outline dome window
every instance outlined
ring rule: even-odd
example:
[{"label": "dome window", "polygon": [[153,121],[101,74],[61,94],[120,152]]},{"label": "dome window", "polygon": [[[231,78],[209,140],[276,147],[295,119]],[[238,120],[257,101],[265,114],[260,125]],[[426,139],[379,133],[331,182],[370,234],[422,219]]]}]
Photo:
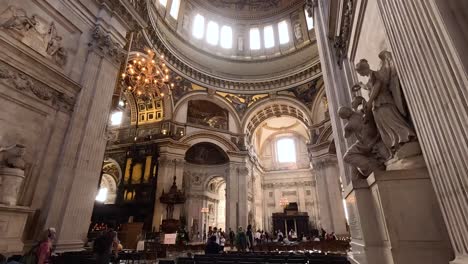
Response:
[{"label": "dome window", "polygon": [[220,41],[221,47],[227,49],[231,49],[232,47],[232,28],[228,26],[222,26],[221,31],[221,36]]},{"label": "dome window", "polygon": [[172,3],[170,11],[170,15],[175,19],[177,20],[180,6],[180,0],[173,0]]},{"label": "dome window", "polygon": [[313,18],[308,16],[308,14],[307,10],[304,10],[306,19],[307,26],[308,30],[311,30],[314,26],[313,22]]},{"label": "dome window", "polygon": [[202,39],[204,35],[204,28],[205,20],[203,16],[199,14],[197,14],[194,19],[193,27],[192,31],[192,35],[196,38],[198,39]]},{"label": "dome window", "polygon": [[289,38],[289,34],[288,25],[286,21],[287,20],[284,20],[279,23],[278,23],[279,41],[280,44],[284,44],[288,43],[290,39]]},{"label": "dome window", "polygon": [[164,7],[166,7],[167,4],[167,0],[159,0],[159,3]]},{"label": "dome window", "polygon": [[264,27],[264,47],[266,48],[270,48],[274,47],[275,43],[274,37],[273,26],[269,25],[269,26]]},{"label": "dome window", "polygon": [[259,50],[260,48],[260,33],[258,28],[251,28],[250,31],[250,49],[253,50]]},{"label": "dome window", "polygon": [[209,21],[207,25],[207,32],[206,39],[208,43],[212,45],[216,45],[218,44],[219,36],[219,28],[218,24],[212,21]]}]

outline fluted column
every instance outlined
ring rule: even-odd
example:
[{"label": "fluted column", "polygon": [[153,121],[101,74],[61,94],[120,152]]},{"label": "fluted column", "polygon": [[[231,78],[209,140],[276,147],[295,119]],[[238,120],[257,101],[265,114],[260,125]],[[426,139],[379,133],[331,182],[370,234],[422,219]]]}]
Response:
[{"label": "fluted column", "polygon": [[[463,1],[442,1],[438,0],[416,1],[378,0],[379,10],[382,16],[388,39],[394,55],[403,90],[415,125],[434,188],[438,198],[457,258],[454,263],[468,263],[468,127],[465,122],[468,118],[468,75],[461,58],[466,55],[466,44],[456,46],[452,40],[457,40],[466,35],[467,24],[458,24],[460,31],[451,21],[458,16],[466,18],[468,11],[467,4]],[[451,8],[451,12],[441,12],[440,8]]]},{"label": "fluted column", "polygon": [[90,49],[87,56],[81,79],[82,89],[76,104],[65,141],[61,151],[61,161],[56,169],[54,181],[49,184],[55,185],[51,192],[49,201],[40,220],[47,227],[56,227],[58,234],[57,249],[62,250],[69,250],[81,248],[84,244],[89,226],[98,184],[106,142],[104,135],[108,119],[112,96],[118,74],[119,61],[114,52],[118,44],[112,41],[104,29],[98,26],[91,33]]}]

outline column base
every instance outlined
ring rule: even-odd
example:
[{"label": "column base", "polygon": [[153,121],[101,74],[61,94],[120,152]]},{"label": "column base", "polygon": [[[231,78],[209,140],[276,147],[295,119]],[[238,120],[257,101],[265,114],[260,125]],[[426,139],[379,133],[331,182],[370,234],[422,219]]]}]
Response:
[{"label": "column base", "polygon": [[383,240],[391,253],[392,263],[399,264],[447,264],[453,257],[452,250],[439,206],[427,169],[419,168],[420,169],[375,172],[367,180],[371,190],[373,202],[378,213],[382,216],[383,224],[380,228]]},{"label": "column base", "polygon": [[451,261],[450,264],[468,264],[468,255],[460,255],[456,257],[455,260]]},{"label": "column base", "polygon": [[24,246],[22,239],[27,219],[30,214],[35,211],[28,207],[16,206],[8,206],[0,204],[0,253],[5,255],[22,254]]}]

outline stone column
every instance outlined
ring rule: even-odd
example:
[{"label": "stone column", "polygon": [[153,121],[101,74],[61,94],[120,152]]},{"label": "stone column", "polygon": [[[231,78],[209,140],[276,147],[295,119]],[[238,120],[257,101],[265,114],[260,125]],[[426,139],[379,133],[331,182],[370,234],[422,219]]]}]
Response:
[{"label": "stone column", "polygon": [[248,217],[247,194],[247,186],[249,171],[247,167],[242,164],[237,164],[231,163],[229,168],[227,169],[229,172],[226,176],[226,193],[227,197],[226,202],[226,228],[232,228],[232,230],[236,230],[240,226],[246,229]]},{"label": "stone column", "polygon": [[316,174],[317,188],[319,203],[320,216],[321,222],[320,220],[321,227],[329,233],[334,232],[338,235],[344,235],[348,233],[346,229],[346,222],[343,205],[341,185],[339,179],[339,171],[336,157],[329,155],[323,157],[313,158],[312,161]]},{"label": "stone column", "polygon": [[453,23],[456,18],[465,19],[468,9],[465,1],[443,1],[439,0],[413,1],[378,0],[379,8],[394,57],[404,93],[411,113],[436,194],[440,205],[456,256],[454,263],[468,263],[468,202],[467,198],[468,168],[468,127],[466,123],[468,116],[468,99],[467,95],[468,79],[467,69],[462,65],[467,62],[460,59],[467,56],[466,42],[459,46],[461,38],[467,38],[467,24],[459,21]]},{"label": "stone column", "polygon": [[82,89],[76,104],[65,141],[61,151],[61,161],[56,168],[54,179],[50,184],[54,185],[49,194],[48,202],[43,209],[39,226],[50,227],[56,227],[58,236],[57,250],[72,250],[82,248],[85,242],[95,199],[105,149],[106,141],[104,136],[108,119],[112,96],[118,74],[119,65],[117,49],[119,45],[114,42],[103,27],[98,26],[89,33],[91,36],[90,47],[81,78]]}]

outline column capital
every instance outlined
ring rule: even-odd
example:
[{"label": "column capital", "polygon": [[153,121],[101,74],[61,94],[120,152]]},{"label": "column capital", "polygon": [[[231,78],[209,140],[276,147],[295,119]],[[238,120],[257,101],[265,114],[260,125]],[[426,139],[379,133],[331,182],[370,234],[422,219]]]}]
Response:
[{"label": "column capital", "polygon": [[90,51],[94,51],[104,57],[106,57],[115,63],[119,64],[124,58],[125,51],[123,49],[117,42],[112,39],[110,34],[100,25],[97,25],[90,31],[91,35],[91,40],[88,44]]},{"label": "column capital", "polygon": [[338,161],[336,156],[334,155],[326,155],[326,156],[314,158],[312,160],[312,164],[315,170],[316,169],[323,169],[330,166],[338,166]]}]

